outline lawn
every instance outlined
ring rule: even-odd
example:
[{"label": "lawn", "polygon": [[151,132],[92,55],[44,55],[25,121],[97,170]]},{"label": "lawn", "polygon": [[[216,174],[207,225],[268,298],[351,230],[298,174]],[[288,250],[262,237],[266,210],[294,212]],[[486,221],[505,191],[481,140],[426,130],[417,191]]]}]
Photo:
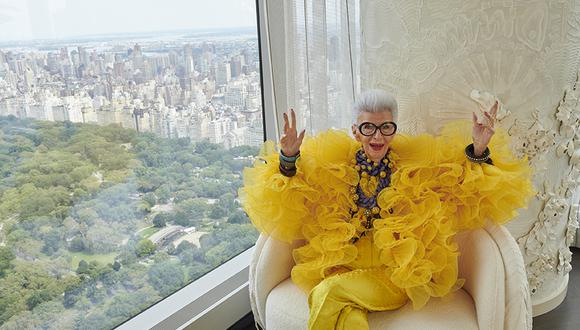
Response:
[{"label": "lawn", "polygon": [[145,239],[148,238],[156,232],[160,230],[161,229],[153,226],[146,228],[141,230],[138,232],[141,239]]},{"label": "lawn", "polygon": [[109,263],[113,263],[115,258],[119,253],[114,252],[107,254],[87,254],[80,252],[74,252],[76,253],[71,253],[72,257],[71,265],[73,270],[77,270],[80,260],[84,260],[89,263],[92,261],[96,261],[104,265]]}]

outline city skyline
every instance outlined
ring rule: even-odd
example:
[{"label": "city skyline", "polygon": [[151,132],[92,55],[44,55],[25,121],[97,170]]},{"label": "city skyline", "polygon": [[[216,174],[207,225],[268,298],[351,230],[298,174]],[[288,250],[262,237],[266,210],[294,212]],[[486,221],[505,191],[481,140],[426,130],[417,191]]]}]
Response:
[{"label": "city skyline", "polygon": [[127,128],[150,132],[162,137],[173,138],[189,137],[194,141],[207,139],[211,142],[221,144],[228,148],[243,145],[259,146],[263,141],[263,127],[261,112],[261,91],[259,69],[258,43],[255,36],[232,35],[228,38],[208,40],[194,34],[189,34],[138,42],[130,40],[109,42],[101,40],[94,45],[69,43],[47,51],[24,50],[0,50],[0,115],[51,121],[66,121],[104,125],[115,123]]},{"label": "city skyline", "polygon": [[158,32],[181,30],[206,30],[241,27],[255,27],[255,2],[251,0],[241,0],[233,2],[224,0],[218,0],[210,2],[203,1],[169,0],[163,2],[130,0],[119,1],[107,0],[98,1],[78,0],[29,0],[25,1],[7,0],[0,0],[0,42],[21,41],[40,39],[62,39],[100,35]]}]

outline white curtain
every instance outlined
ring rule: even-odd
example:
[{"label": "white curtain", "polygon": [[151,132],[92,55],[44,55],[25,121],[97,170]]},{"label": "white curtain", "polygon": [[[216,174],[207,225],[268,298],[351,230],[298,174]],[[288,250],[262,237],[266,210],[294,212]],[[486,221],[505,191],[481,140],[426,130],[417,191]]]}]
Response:
[{"label": "white curtain", "polygon": [[306,128],[308,133],[312,134],[329,128],[349,128],[352,122],[351,108],[358,90],[359,64],[360,53],[359,0],[294,0],[267,2],[269,36],[274,86],[274,93],[279,130],[282,126],[282,113],[290,108],[297,110],[299,128]]}]

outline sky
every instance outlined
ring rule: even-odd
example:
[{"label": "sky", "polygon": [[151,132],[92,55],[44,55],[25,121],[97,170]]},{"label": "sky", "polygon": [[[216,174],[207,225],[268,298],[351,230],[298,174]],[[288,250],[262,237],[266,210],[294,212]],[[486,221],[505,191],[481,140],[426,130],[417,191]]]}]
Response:
[{"label": "sky", "polygon": [[193,29],[205,29],[256,26],[255,0],[0,0],[0,42],[6,41],[40,39],[49,39],[91,35]]}]

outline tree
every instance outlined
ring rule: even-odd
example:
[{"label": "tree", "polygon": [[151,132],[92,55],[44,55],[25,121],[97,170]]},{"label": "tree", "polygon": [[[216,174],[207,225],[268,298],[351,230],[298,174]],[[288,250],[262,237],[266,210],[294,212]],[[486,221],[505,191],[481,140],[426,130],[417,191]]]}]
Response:
[{"label": "tree", "polygon": [[188,250],[193,250],[195,246],[195,245],[185,240],[183,240],[177,247],[175,250],[175,254],[178,255],[182,253],[183,251]]},{"label": "tree", "polygon": [[26,303],[29,310],[31,310],[38,305],[44,302],[50,301],[53,297],[52,296],[48,290],[37,290],[39,291],[34,291],[30,297],[26,300]]},{"label": "tree", "polygon": [[0,278],[3,277],[8,269],[12,268],[12,266],[11,261],[15,259],[15,255],[14,254],[9,247],[0,246]]},{"label": "tree", "polygon": [[107,309],[106,314],[110,319],[116,319],[122,317],[123,319],[127,319],[135,315],[140,312],[142,305],[148,302],[148,298],[143,292],[135,292],[118,295],[114,297],[112,302]]},{"label": "tree", "polygon": [[64,294],[63,304],[65,308],[70,308],[74,306],[81,297],[83,290],[82,284],[78,283],[73,285],[72,285],[65,289]]},{"label": "tree", "polygon": [[183,190],[176,192],[174,200],[175,203],[180,203],[188,199],[193,199],[197,197],[195,193],[196,192],[194,192],[190,190],[186,187],[186,190]]},{"label": "tree", "polygon": [[153,265],[148,272],[148,282],[163,296],[167,296],[183,286],[185,283],[185,276],[180,266],[170,261],[167,261]]},{"label": "tree", "polygon": [[148,192],[143,195],[142,199],[146,202],[152,207],[156,205],[157,201],[157,197],[154,193],[150,192]]},{"label": "tree", "polygon": [[203,250],[194,245],[192,245],[192,246],[182,250],[181,251],[178,257],[183,265],[190,265],[193,263],[197,262],[202,263],[206,263],[206,261],[205,254]]},{"label": "tree", "polygon": [[236,254],[231,252],[227,241],[223,241],[218,244],[210,249],[206,253],[206,257],[210,265],[215,267],[220,265]]},{"label": "tree", "polygon": [[188,216],[186,217],[197,220],[204,218],[206,213],[209,208],[206,200],[201,198],[190,199],[186,200],[179,204],[179,208]]},{"label": "tree", "polygon": [[166,226],[167,218],[167,214],[163,213],[159,213],[154,217],[153,222],[154,227],[159,228],[165,227]]},{"label": "tree", "polygon": [[111,323],[109,317],[97,312],[92,312],[88,315],[83,315],[81,320],[79,321],[78,328],[82,330],[97,329],[105,327]]},{"label": "tree", "polygon": [[85,239],[80,236],[76,236],[71,240],[69,249],[73,252],[80,252],[85,250],[87,246],[86,242],[85,244]]},{"label": "tree", "polygon": [[201,154],[211,150],[216,150],[221,147],[220,145],[209,142],[209,140],[204,140],[197,142],[195,145],[195,149],[196,153]]},{"label": "tree", "polygon": [[209,162],[203,157],[199,155],[193,155],[191,158],[191,164],[195,167],[203,168],[208,166],[209,164]]},{"label": "tree", "polygon": [[44,237],[44,245],[42,251],[44,253],[50,256],[51,255],[55,253],[60,247],[61,241],[61,234],[59,230],[57,229],[51,229]]},{"label": "tree", "polygon": [[235,210],[238,206],[237,201],[236,203],[235,196],[231,193],[225,193],[219,198],[218,205],[224,209],[230,212]]},{"label": "tree", "polygon": [[188,274],[189,280],[195,280],[207,273],[207,272],[211,270],[211,266],[205,263],[197,262],[193,262],[192,266],[188,268]]},{"label": "tree", "polygon": [[225,209],[217,203],[215,204],[213,204],[210,210],[210,212],[209,217],[213,219],[219,219],[227,215],[227,210]]},{"label": "tree", "polygon": [[119,253],[120,254],[116,257],[122,265],[126,265],[133,264],[137,259],[136,243],[134,241],[130,240],[126,245],[121,246]]},{"label": "tree", "polygon": [[89,264],[83,259],[84,260],[80,260],[80,261],[77,268],[76,273],[80,275],[81,274],[88,274],[89,272]]},{"label": "tree", "polygon": [[148,239],[144,239],[140,241],[137,244],[135,251],[137,255],[137,256],[142,257],[150,255],[154,253],[156,249],[156,245],[150,240]]},{"label": "tree", "polygon": [[156,197],[157,196],[159,203],[166,203],[168,202],[170,197],[171,197],[171,192],[168,186],[166,185],[162,185],[162,186],[158,188],[155,192]]},{"label": "tree", "polygon": [[249,220],[245,212],[240,210],[239,210],[237,211],[236,211],[229,216],[227,221],[231,224],[239,224],[248,223],[248,219]]}]

